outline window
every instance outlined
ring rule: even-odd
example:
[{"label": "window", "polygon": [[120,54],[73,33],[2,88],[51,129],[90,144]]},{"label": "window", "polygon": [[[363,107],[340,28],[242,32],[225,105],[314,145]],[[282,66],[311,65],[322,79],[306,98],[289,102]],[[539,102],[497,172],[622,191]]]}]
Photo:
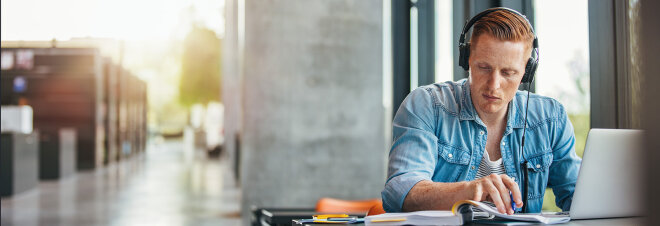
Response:
[{"label": "window", "polygon": [[[556,99],[563,104],[574,127],[576,139],[575,149],[578,155],[582,156],[588,132],[590,128],[590,94],[589,31],[588,27],[589,23],[587,0],[568,0],[546,1],[535,0],[535,30],[539,39],[539,50],[540,58],[539,65],[535,79],[536,83],[536,93]],[[554,195],[547,190],[543,208],[544,211],[561,211],[554,205]]]},{"label": "window", "polygon": [[434,37],[435,45],[435,82],[453,81],[453,67],[456,66],[453,57],[452,48],[458,44],[452,42],[452,0],[439,0],[435,2],[435,39]]},{"label": "window", "polygon": [[576,138],[576,151],[580,157],[583,152],[586,138],[589,128],[590,105],[589,88],[589,40],[587,0],[561,0],[557,1],[535,1],[536,30],[539,41],[540,62],[535,79],[537,93],[554,98],[563,104],[575,128]]},{"label": "window", "polygon": [[[639,36],[640,30],[640,0],[629,0],[628,5],[627,15],[629,31],[628,37],[629,41],[629,51],[630,55],[629,60],[630,60],[629,64],[630,68],[628,69],[630,74],[631,108],[631,112],[641,112],[642,110],[641,90],[642,82],[640,52],[639,48],[640,44]],[[630,116],[630,123],[629,127],[637,129],[642,128],[641,124],[640,117]]]}]

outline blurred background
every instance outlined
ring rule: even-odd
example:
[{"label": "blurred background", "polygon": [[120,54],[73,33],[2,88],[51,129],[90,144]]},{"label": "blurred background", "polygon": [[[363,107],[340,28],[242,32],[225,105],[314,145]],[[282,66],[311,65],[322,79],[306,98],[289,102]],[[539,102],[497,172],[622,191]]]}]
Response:
[{"label": "blurred background", "polygon": [[[3,0],[1,4],[2,73],[2,225],[248,225],[258,218],[255,210],[266,207],[311,208],[323,197],[351,200],[379,199],[385,181],[388,151],[391,143],[391,121],[400,103],[413,88],[428,84],[466,78],[468,74],[457,66],[457,39],[466,20],[485,9],[504,5],[522,12],[533,23],[540,43],[540,65],[531,91],[559,100],[566,108],[576,133],[576,151],[581,157],[589,128],[640,128],[641,84],[639,57],[640,1],[536,0],[428,0],[358,1],[353,0],[311,1],[280,0],[262,1],[223,0],[157,1],[100,0]],[[550,189],[545,195],[544,211],[558,211]]]}]

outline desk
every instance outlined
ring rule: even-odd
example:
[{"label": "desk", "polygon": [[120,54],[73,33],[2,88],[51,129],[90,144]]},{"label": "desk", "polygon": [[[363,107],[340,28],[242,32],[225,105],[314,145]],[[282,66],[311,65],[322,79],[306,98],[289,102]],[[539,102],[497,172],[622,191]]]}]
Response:
[{"label": "desk", "polygon": [[[584,220],[573,220],[567,223],[561,224],[556,225],[569,226],[619,226],[626,225],[624,226],[639,225],[644,225],[644,218],[638,217],[632,218],[618,218],[606,219]],[[301,226],[306,225],[315,226],[322,225],[327,226],[330,224],[295,224]],[[492,226],[492,224],[465,224],[468,225],[472,225],[476,226],[481,225],[488,225]],[[350,224],[353,225],[365,225],[363,224]],[[538,224],[541,225],[543,224]]]}]

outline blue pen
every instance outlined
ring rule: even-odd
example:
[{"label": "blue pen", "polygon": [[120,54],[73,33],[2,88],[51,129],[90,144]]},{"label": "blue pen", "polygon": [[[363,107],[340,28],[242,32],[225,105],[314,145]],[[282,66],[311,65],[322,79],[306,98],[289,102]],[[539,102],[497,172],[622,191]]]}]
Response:
[{"label": "blue pen", "polygon": [[516,206],[515,202],[514,202],[512,193],[510,191],[509,194],[510,192],[510,197],[512,209],[514,213],[515,213],[517,209]]}]

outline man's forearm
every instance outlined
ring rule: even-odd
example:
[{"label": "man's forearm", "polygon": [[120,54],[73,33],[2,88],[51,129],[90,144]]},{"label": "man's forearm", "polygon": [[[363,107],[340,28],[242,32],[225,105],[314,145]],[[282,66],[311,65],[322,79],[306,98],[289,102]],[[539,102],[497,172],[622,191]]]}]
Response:
[{"label": "man's forearm", "polygon": [[470,199],[473,197],[468,197],[470,193],[466,191],[468,182],[445,183],[435,182],[424,180],[426,181],[421,181],[416,184],[411,189],[404,200],[402,209],[404,212],[424,210],[449,210],[455,202],[466,199]]}]

